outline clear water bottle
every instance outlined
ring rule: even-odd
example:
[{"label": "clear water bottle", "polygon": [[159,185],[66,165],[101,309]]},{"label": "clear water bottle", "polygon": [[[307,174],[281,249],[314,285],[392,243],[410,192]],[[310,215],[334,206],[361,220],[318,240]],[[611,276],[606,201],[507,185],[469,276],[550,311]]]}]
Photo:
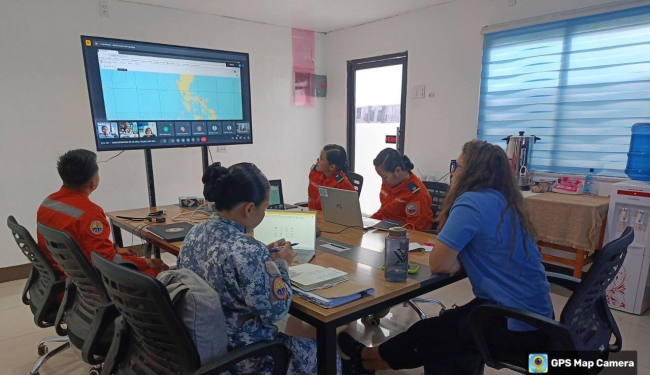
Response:
[{"label": "clear water bottle", "polygon": [[590,196],[597,195],[596,188],[596,183],[594,175],[594,168],[590,168],[589,174],[586,175],[585,179],[585,183],[583,191],[583,194],[586,195]]},{"label": "clear water bottle", "polygon": [[408,255],[409,241],[406,229],[399,227],[390,228],[389,234],[385,239],[385,258],[384,262],[385,268],[385,277],[388,282],[401,282],[406,280],[408,271]]},{"label": "clear water bottle", "polygon": [[627,164],[625,172],[630,178],[635,180],[650,181],[650,123],[636,123],[632,128],[632,134]]}]

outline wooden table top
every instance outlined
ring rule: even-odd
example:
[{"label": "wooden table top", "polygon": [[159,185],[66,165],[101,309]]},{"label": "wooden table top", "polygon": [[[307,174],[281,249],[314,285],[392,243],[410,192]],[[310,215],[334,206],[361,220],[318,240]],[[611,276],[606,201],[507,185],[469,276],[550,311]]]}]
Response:
[{"label": "wooden table top", "polygon": [[[324,322],[330,321],[405,293],[420,289],[420,282],[410,279],[400,283],[395,283],[386,281],[382,270],[334,255],[316,250],[316,256],[311,263],[325,267],[332,267],[348,273],[349,279],[355,282],[375,289],[375,294],[332,309],[325,309],[294,295],[292,307],[302,311]],[[191,211],[179,208],[176,204],[152,208],[146,208],[112,212],[107,213],[113,224],[151,242],[162,249],[178,256],[183,241],[171,243],[152,235],[145,230],[140,230],[144,224],[140,222],[117,218],[117,216],[138,217],[144,217],[150,212],[154,212],[161,209],[167,209],[167,224],[172,223],[171,218],[181,213]],[[322,213],[318,211],[317,226],[323,231],[321,237],[343,242],[378,252],[383,252],[386,232],[377,230],[366,230],[350,228],[339,234],[325,233],[342,231],[345,227],[341,225],[323,222]],[[431,234],[409,230],[408,235],[411,242],[438,244],[436,236]],[[422,269],[428,269],[428,261],[429,253],[423,252],[410,252],[408,261],[422,263]],[[207,220],[207,216],[198,213],[194,215],[194,224]],[[179,218],[180,221],[189,221],[190,213]],[[148,223],[144,226],[164,225]]]}]

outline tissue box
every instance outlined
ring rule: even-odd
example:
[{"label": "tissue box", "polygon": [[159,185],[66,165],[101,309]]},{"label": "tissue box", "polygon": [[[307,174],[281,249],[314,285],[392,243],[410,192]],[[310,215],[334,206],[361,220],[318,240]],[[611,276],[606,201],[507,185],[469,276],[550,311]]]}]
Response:
[{"label": "tissue box", "polygon": [[206,203],[204,198],[199,197],[195,196],[180,196],[179,199],[179,207],[184,208],[195,209],[202,205]]},{"label": "tissue box", "polygon": [[558,193],[575,195],[579,195],[583,194],[584,182],[580,179],[569,177],[561,177],[555,184],[552,189],[553,192]]}]

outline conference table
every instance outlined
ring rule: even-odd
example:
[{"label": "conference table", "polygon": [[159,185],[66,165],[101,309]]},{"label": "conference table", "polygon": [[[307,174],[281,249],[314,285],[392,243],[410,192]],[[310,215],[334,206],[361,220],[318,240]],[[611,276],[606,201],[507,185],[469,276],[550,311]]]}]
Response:
[{"label": "conference table", "polygon": [[[335,308],[326,309],[299,297],[294,294],[289,313],[316,328],[317,338],[317,358],[318,374],[335,374],[337,346],[336,341],[336,328],[379,312],[460,280],[466,277],[464,273],[453,275],[431,274],[428,264],[428,252],[410,252],[408,261],[422,264],[419,273],[408,276],[405,282],[387,282],[382,271],[385,231],[347,227],[323,221],[322,212],[317,213],[317,227],[322,231],[317,240],[316,256],[310,263],[325,267],[332,267],[347,273],[350,281],[375,289],[373,294]],[[195,224],[207,220],[207,216],[198,212],[194,215],[176,205],[169,205],[150,208],[143,208],[106,213],[111,222],[113,238],[116,245],[123,247],[122,230],[143,239],[153,246],[178,256],[183,241],[169,242],[148,232],[145,227],[170,224],[173,217],[185,213],[175,221],[191,221]],[[117,217],[144,218],[148,213],[166,209],[167,224],[145,223]],[[438,244],[436,235],[409,230],[408,235],[411,242]],[[326,251],[321,244],[349,245],[354,250],[346,251]]]}]

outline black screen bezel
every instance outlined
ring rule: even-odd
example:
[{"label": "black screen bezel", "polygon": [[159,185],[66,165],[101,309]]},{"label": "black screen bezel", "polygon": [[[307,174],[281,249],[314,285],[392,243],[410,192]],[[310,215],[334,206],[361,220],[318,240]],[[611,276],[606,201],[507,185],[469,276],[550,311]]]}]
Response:
[{"label": "black screen bezel", "polygon": [[[151,149],[174,148],[185,148],[207,146],[243,145],[248,144],[253,144],[254,137],[253,133],[252,110],[250,83],[250,53],[184,46],[122,39],[82,35],[80,36],[89,101],[91,111],[93,132],[97,151],[113,151]],[[245,58],[246,64],[242,77],[245,75],[246,91],[242,86],[242,94],[247,91],[248,95],[242,98],[242,102],[247,101],[247,105],[243,105],[242,112],[244,120],[219,120],[217,121],[250,122],[250,139],[239,141],[226,141],[210,142],[191,144],[169,144],[139,145],[131,147],[125,147],[121,145],[117,145],[114,147],[102,145],[100,148],[97,126],[98,121],[95,116],[95,109],[93,103],[93,95],[90,80],[88,73],[87,48],[84,42],[88,39],[102,41],[124,43],[129,43],[162,47],[186,49],[212,53],[225,53],[239,55]],[[192,122],[192,120],[134,120],[129,122],[142,122],[187,121]],[[111,121],[105,122],[122,122],[127,121]],[[95,47],[91,51],[96,51]]]}]

